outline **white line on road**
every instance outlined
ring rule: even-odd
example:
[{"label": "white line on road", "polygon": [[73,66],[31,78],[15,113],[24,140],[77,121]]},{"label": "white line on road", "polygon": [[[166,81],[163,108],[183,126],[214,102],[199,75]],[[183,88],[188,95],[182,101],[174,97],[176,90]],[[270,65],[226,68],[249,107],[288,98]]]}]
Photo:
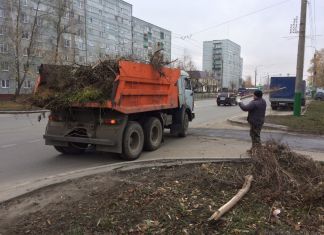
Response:
[{"label": "white line on road", "polygon": [[11,144],[7,145],[2,145],[0,148],[8,148],[16,146],[18,144]]},{"label": "white line on road", "polygon": [[37,139],[33,140],[27,142],[29,143],[34,143],[42,141],[42,139]]}]

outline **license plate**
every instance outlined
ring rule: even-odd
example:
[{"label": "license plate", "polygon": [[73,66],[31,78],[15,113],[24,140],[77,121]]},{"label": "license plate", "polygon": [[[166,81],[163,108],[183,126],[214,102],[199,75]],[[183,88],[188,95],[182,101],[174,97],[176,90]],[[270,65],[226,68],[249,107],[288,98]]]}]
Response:
[{"label": "license plate", "polygon": [[223,100],[221,101],[225,100],[225,97],[220,97],[220,100]]}]

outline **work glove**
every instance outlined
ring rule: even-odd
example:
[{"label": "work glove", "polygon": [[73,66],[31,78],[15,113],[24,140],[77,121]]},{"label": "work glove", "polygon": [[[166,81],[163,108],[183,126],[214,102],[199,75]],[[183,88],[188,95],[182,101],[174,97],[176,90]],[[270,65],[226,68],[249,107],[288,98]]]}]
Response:
[{"label": "work glove", "polygon": [[236,97],[236,102],[239,103],[243,102],[241,101],[241,97],[239,96]]}]

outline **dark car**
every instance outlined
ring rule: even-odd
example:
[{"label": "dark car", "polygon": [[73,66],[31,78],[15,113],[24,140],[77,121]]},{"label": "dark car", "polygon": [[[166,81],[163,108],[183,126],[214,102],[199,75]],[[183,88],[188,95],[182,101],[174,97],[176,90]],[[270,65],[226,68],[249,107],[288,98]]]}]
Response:
[{"label": "dark car", "polygon": [[219,107],[222,103],[225,107],[225,105],[237,105],[236,98],[237,97],[236,94],[228,92],[222,92],[224,93],[220,93],[217,97],[217,104]]},{"label": "dark car", "polygon": [[315,95],[314,99],[317,100],[324,101],[324,93],[322,92],[317,92]]},{"label": "dark car", "polygon": [[240,96],[244,96],[248,94],[248,90],[245,88],[240,88],[238,89],[238,93]]}]

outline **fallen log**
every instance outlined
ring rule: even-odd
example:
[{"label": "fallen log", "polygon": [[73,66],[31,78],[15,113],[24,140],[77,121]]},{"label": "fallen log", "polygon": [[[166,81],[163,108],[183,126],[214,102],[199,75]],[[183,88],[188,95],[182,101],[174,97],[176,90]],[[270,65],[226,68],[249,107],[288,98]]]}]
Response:
[{"label": "fallen log", "polygon": [[208,220],[208,221],[215,220],[215,221],[222,217],[222,215],[229,211],[230,209],[240,201],[245,194],[249,191],[253,177],[252,175],[249,175],[245,176],[245,181],[242,187],[234,197],[229,201],[217,210]]}]

